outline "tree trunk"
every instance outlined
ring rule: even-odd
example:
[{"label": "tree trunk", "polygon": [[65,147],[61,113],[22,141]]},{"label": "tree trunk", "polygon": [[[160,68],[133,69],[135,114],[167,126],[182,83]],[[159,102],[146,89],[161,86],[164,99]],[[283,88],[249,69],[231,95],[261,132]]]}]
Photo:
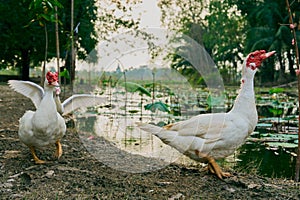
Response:
[{"label": "tree trunk", "polygon": [[41,85],[43,85],[45,80],[45,76],[46,72],[45,74],[46,66],[47,59],[48,47],[48,35],[47,30],[47,26],[45,23],[44,27],[45,35],[45,50],[44,61],[42,69]]},{"label": "tree trunk", "polygon": [[[300,169],[300,113],[299,111],[298,119],[298,146],[296,162],[295,171],[295,176],[294,180],[297,182],[299,181]],[[294,44],[295,48],[296,60],[297,69],[300,70],[299,59],[299,52],[297,40],[297,37],[295,29],[292,29],[293,38],[295,43]],[[294,24],[293,20],[293,16],[291,10],[289,2],[289,0],[286,0],[286,4],[288,9],[289,17],[289,22],[290,24]],[[298,88],[298,102],[300,106],[300,77],[298,74],[297,78]],[[299,108],[297,109],[299,110]]]},{"label": "tree trunk", "polygon": [[22,71],[21,72],[22,76],[22,80],[27,81],[29,80],[29,71],[30,65],[29,50],[27,49],[22,49],[21,52],[21,67]]},{"label": "tree trunk", "polygon": [[70,75],[70,82],[71,88],[71,92],[73,92],[73,79],[74,81],[73,76],[75,79],[75,60],[74,56],[75,58],[74,51],[74,0],[71,0],[71,70],[69,71]]},{"label": "tree trunk", "polygon": [[[59,39],[59,32],[58,21],[57,6],[55,6],[55,20],[56,18],[55,24],[55,28],[56,44],[56,48],[57,64],[57,69],[58,75],[60,72],[60,66],[59,62],[60,56]],[[61,83],[61,77],[59,76],[59,83]]]}]

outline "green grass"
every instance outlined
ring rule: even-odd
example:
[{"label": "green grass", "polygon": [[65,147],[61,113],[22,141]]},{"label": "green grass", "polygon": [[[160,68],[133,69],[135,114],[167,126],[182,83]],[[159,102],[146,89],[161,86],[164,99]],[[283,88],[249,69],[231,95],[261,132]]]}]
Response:
[{"label": "green grass", "polygon": [[0,75],[18,75],[18,71],[3,69],[5,70],[0,70]]}]

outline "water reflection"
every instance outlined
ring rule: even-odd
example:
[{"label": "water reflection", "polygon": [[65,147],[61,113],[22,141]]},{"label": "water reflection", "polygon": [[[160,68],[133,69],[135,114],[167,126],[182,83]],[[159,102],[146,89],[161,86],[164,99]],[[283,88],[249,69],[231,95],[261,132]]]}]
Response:
[{"label": "water reflection", "polygon": [[[115,162],[122,162],[120,169],[117,165],[118,170],[134,172],[143,172],[164,167],[169,164],[176,161],[180,157],[182,156],[178,151],[164,144],[156,137],[149,133],[142,131],[136,127],[135,123],[138,119],[131,117],[114,116],[116,117],[109,116],[90,115],[88,116],[77,116],[76,121],[76,127],[79,133],[79,135],[84,144],[91,154],[101,161],[110,166],[116,168]],[[137,162],[138,168],[133,169],[125,166],[128,165],[132,165],[132,159]],[[110,143],[109,145],[105,142],[97,140],[101,138]],[[121,152],[124,153],[122,160],[119,159]],[[144,160],[148,158],[151,159],[157,159],[148,162]],[[109,151],[110,160],[105,159]],[[130,161],[123,163],[124,158]],[[142,156],[145,159],[141,159]]]},{"label": "water reflection", "polygon": [[[153,168],[152,164],[154,164],[156,169],[161,168],[173,162],[181,163],[186,165],[195,164],[195,162],[184,156],[174,149],[163,143],[156,137],[149,133],[142,131],[134,125],[137,120],[137,117],[126,117],[126,119],[117,115],[113,117],[110,115],[106,116],[94,115],[89,115],[85,116],[77,116],[77,120],[76,125],[80,133],[80,136],[87,148],[91,148],[91,144],[95,144],[95,138],[102,138],[113,143],[111,143],[116,149],[110,154],[111,164],[115,164],[116,160],[121,160],[114,158],[119,156],[120,150],[129,153],[132,159],[139,160],[140,158],[134,156],[141,156],[150,159],[154,158],[160,160],[161,164],[157,164],[157,160],[151,160],[144,166],[146,160],[142,160],[135,165],[139,165],[139,169],[135,169],[135,172],[143,172]],[[268,149],[263,143],[248,141],[236,151],[233,161],[233,168],[238,171],[249,173],[254,173],[265,176],[272,177],[279,177],[292,178],[294,174],[295,158],[286,149],[280,148],[274,149],[270,148]],[[97,154],[96,157],[105,157],[106,151],[104,151],[99,155]],[[122,164],[126,171],[128,162]],[[156,121],[167,120],[157,118]],[[290,149],[290,151],[295,151],[295,149]],[[97,152],[92,152],[92,153],[99,153],[98,149]],[[105,146],[106,150],[108,149],[106,144]],[[132,166],[129,170],[132,171]]]},{"label": "water reflection", "polygon": [[[238,150],[237,157],[240,160],[236,164],[234,168],[248,173],[253,172],[257,174],[269,177],[279,177],[292,178],[294,175],[294,170],[296,159],[296,157],[292,156],[287,150],[280,147],[277,149],[272,149],[268,148],[263,144],[255,142],[247,142]],[[295,151],[295,149],[291,149],[290,151]]]}]

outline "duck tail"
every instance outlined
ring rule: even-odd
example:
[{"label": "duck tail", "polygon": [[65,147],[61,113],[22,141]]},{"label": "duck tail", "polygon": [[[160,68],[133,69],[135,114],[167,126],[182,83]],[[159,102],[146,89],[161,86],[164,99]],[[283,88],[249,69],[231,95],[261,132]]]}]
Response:
[{"label": "duck tail", "polygon": [[155,135],[159,138],[166,144],[170,144],[170,145],[176,141],[175,138],[178,137],[178,133],[179,132],[175,131],[168,130],[163,127],[161,127],[150,124],[138,122],[137,124],[140,129],[144,131],[148,132]]},{"label": "duck tail", "polygon": [[140,129],[153,134],[155,135],[159,135],[160,131],[161,132],[165,130],[161,127],[154,125],[146,123],[138,122],[136,123],[137,125]]}]

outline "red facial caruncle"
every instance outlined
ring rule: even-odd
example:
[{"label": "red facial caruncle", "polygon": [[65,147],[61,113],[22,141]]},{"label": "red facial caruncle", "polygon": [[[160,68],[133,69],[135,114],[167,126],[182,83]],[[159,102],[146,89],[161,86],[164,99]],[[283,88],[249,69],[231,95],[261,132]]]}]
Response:
[{"label": "red facial caruncle", "polygon": [[261,63],[266,59],[276,53],[274,52],[276,51],[272,51],[267,53],[266,52],[265,50],[257,50],[257,51],[250,53],[247,59],[246,63],[246,67],[248,67],[252,69],[253,70],[254,70],[259,67],[260,67]]},{"label": "red facial caruncle", "polygon": [[57,84],[58,80],[58,73],[56,72],[52,72],[48,71],[46,75],[46,79],[47,79],[49,85],[51,85],[56,82]]}]

